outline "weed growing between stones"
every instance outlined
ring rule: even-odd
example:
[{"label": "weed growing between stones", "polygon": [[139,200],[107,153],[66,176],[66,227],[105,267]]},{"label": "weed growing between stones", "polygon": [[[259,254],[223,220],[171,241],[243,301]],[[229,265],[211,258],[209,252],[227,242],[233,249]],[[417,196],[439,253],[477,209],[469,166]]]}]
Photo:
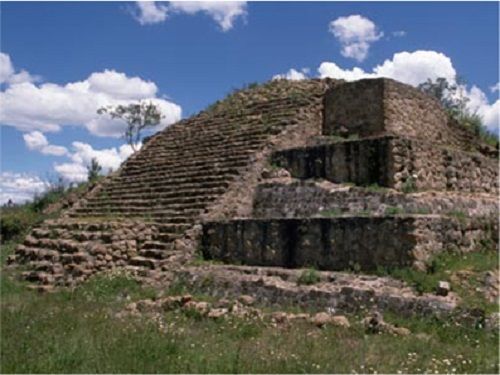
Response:
[{"label": "weed growing between stones", "polygon": [[385,209],[385,215],[396,215],[403,214],[404,212],[404,211],[401,207],[389,206]]},{"label": "weed growing between stones", "polygon": [[298,279],[297,282],[298,285],[312,285],[318,283],[320,280],[320,276],[317,270],[313,268],[309,268],[304,270],[303,270]]},{"label": "weed growing between stones", "polygon": [[416,182],[414,177],[413,176],[409,176],[405,181],[402,186],[402,192],[406,194],[412,193],[417,191]]}]

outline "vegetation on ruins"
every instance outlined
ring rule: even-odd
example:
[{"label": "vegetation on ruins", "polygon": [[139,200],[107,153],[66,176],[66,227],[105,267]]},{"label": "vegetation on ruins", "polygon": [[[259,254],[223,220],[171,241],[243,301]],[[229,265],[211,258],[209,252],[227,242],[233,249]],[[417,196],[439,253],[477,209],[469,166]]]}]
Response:
[{"label": "vegetation on ruins", "polygon": [[430,95],[438,99],[448,113],[450,117],[456,121],[460,125],[468,129],[491,145],[498,146],[498,137],[490,132],[484,125],[481,117],[477,112],[473,112],[466,106],[470,100],[465,94],[465,81],[461,78],[457,78],[456,83],[450,83],[446,78],[440,77],[433,81],[429,79],[425,82],[421,83],[418,87],[421,91]]},{"label": "vegetation on ruins", "polygon": [[317,270],[313,268],[309,268],[303,270],[298,279],[297,282],[298,285],[312,285],[318,283],[320,280],[320,276]]},{"label": "vegetation on ruins", "polygon": [[[40,294],[27,290],[24,285],[12,280],[3,271],[1,295],[1,321],[2,331],[0,372],[6,373],[151,373],[365,373],[498,373],[498,332],[437,318],[406,318],[389,314],[384,315],[386,321],[411,330],[410,336],[395,336],[389,333],[367,334],[360,321],[363,316],[355,315],[350,316],[351,328],[332,326],[318,328],[305,322],[277,326],[266,320],[231,317],[216,320],[203,317],[188,310],[177,310],[159,314],[153,319],[147,316],[117,318],[116,314],[130,302],[153,297],[156,293],[150,288],[142,286],[124,273],[97,275],[73,290],[62,290],[57,293]],[[485,270],[492,266],[490,255],[478,253],[464,259],[441,257],[435,274],[423,274],[421,282],[431,288],[439,276],[446,276],[444,265],[452,269]],[[202,300],[212,301],[212,297],[194,291],[188,291]],[[13,246],[9,244],[2,250],[2,265]],[[167,294],[177,293],[180,286],[166,290]]]},{"label": "vegetation on ruins", "polygon": [[[323,203],[306,182],[297,185],[309,195],[300,204],[319,199],[314,214],[249,220],[237,200],[254,196],[257,186],[247,176],[260,180],[264,168],[275,169],[279,166],[266,163],[276,149],[296,147],[286,136],[269,149],[269,130],[297,125],[302,143],[318,135],[324,82],[319,81],[273,82],[236,93],[218,105],[219,113],[204,113],[164,132],[159,140],[131,160],[108,183],[98,187],[60,220],[51,220],[33,229],[27,237],[21,236],[28,227],[49,216],[47,202],[66,200],[69,191],[64,186],[54,195],[19,207],[37,220],[21,224],[17,235],[6,236],[0,253],[1,309],[0,372],[5,373],[370,373],[499,373],[498,334],[492,313],[498,309],[493,280],[499,268],[490,203],[473,199],[476,192],[493,197],[497,192],[496,160],[480,159],[475,177],[458,175],[456,180],[470,182],[465,201],[457,205],[446,184],[434,201],[399,194],[394,185],[357,187],[349,174],[338,190],[323,181],[320,186],[332,199]],[[371,329],[362,321],[374,315],[373,309],[401,333]],[[444,199],[448,202],[429,218],[390,216],[409,212],[430,213],[425,209]],[[416,174],[408,178],[405,172],[396,187],[408,193],[417,190]],[[348,324],[316,324],[309,318],[316,313],[328,319],[341,318]],[[171,306],[165,301],[169,296],[184,297],[189,293],[188,304]],[[410,143],[398,146],[399,155],[414,159]],[[283,189],[273,204],[293,207]],[[376,148],[378,141],[367,146],[371,160],[388,148]],[[89,180],[99,175],[98,163],[89,166]],[[237,197],[232,195],[241,181],[246,184]],[[491,169],[483,185],[474,181]],[[355,168],[367,172],[372,166],[365,168],[363,158]],[[195,132],[202,123],[209,123],[204,132]],[[298,102],[308,99],[311,103],[295,109]],[[451,176],[465,167],[448,168]],[[365,141],[361,138],[347,146],[356,146]],[[308,316],[289,320],[289,314]],[[199,303],[209,306],[209,312],[199,308]],[[468,164],[472,155],[463,154]],[[474,211],[464,203],[474,203]]]},{"label": "vegetation on ruins", "polygon": [[92,158],[90,164],[87,168],[87,174],[88,178],[87,179],[89,183],[93,183],[97,181],[99,179],[100,173],[102,170],[102,168],[98,162],[96,158]]},{"label": "vegetation on ruins", "polygon": [[482,289],[483,283],[482,279],[487,271],[494,270],[499,260],[498,252],[487,246],[485,246],[480,250],[466,254],[462,254],[451,251],[446,251],[432,257],[428,262],[428,266],[425,271],[419,270],[412,267],[402,267],[389,269],[382,267],[378,268],[376,274],[380,276],[388,276],[405,281],[421,294],[426,293],[434,293],[439,281],[448,281],[451,286],[451,290],[457,293],[462,299],[461,303],[463,307],[473,308],[486,314],[498,311],[498,304],[487,300],[484,296]]},{"label": "vegetation on ruins", "polygon": [[105,114],[109,114],[112,119],[122,119],[126,124],[126,128],[124,133],[124,137],[127,142],[132,148],[135,153],[142,137],[142,131],[148,128],[151,128],[159,124],[161,120],[164,116],[161,112],[160,108],[155,104],[151,102],[141,101],[141,102],[124,105],[108,106],[98,109],[97,113],[101,115]]},{"label": "vegetation on ruins", "polygon": [[48,182],[48,188],[43,192],[35,195],[33,201],[29,201],[24,203],[10,206],[5,205],[1,207],[0,223],[1,233],[1,242],[4,243],[13,240],[20,239],[34,226],[51,217],[56,217],[59,213],[60,207],[54,210],[50,210],[53,207],[72,196],[80,196],[88,189],[88,182],[81,183],[75,186],[68,186],[61,178],[54,182]]}]

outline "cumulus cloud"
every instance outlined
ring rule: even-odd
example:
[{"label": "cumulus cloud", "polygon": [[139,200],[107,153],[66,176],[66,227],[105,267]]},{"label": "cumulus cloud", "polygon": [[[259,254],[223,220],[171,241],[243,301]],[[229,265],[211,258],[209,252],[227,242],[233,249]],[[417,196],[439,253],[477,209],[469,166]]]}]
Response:
[{"label": "cumulus cloud", "polygon": [[32,82],[38,80],[38,77],[30,75],[29,73],[23,70],[16,73],[13,65],[9,55],[4,53],[0,52],[0,84],[5,84],[3,83],[9,84],[27,82]]},{"label": "cumulus cloud", "polygon": [[133,13],[137,21],[142,25],[160,23],[166,20],[168,13],[168,7],[164,5],[159,4],[159,2],[149,1],[141,1],[137,2],[136,1],[137,11]]},{"label": "cumulus cloud", "polygon": [[168,15],[174,13],[191,15],[198,13],[204,13],[211,17],[220,27],[222,31],[227,31],[233,28],[235,22],[238,18],[247,16],[247,5],[245,1],[238,2],[232,1],[173,1],[166,5],[162,5],[158,2],[137,2],[137,8],[135,13],[135,17],[142,25],[158,23],[165,21]]},{"label": "cumulus cloud", "polygon": [[[385,77],[394,79],[410,85],[417,86],[428,79],[434,80],[440,77],[444,77],[451,83],[456,83],[456,79],[457,73],[450,58],[444,54],[434,51],[417,50],[413,52],[400,52],[393,55],[392,59],[387,59],[382,64],[375,66],[370,72],[356,66],[352,69],[343,69],[333,62],[324,62],[319,65],[318,72],[321,78],[327,77],[351,81],[366,78],[372,78]],[[497,132],[499,121],[500,99],[493,103],[489,103],[485,94],[478,87],[474,86],[469,90],[463,86],[464,93],[469,100],[467,105],[469,110],[476,112],[481,116],[485,125],[492,131]]]},{"label": "cumulus cloud", "polygon": [[28,149],[38,151],[44,154],[48,155],[61,156],[67,154],[67,150],[64,146],[51,145],[48,141],[44,134],[38,131],[32,131],[34,132],[27,133],[23,135],[24,140],[26,145]]},{"label": "cumulus cloud", "polygon": [[345,57],[352,58],[360,62],[366,59],[371,44],[383,37],[383,32],[379,32],[376,25],[371,20],[360,15],[352,15],[345,17],[340,17],[330,22],[329,26],[329,30],[342,45],[341,54]]},{"label": "cumulus cloud", "polygon": [[[95,158],[106,174],[113,170],[117,170],[123,161],[127,159],[133,152],[132,148],[128,145],[123,145],[118,148],[114,147],[106,149],[96,150],[90,145],[86,143],[76,141],[72,143],[72,152],[67,154],[70,162],[55,163],[54,168],[57,173],[65,180],[69,182],[81,182],[87,180],[87,166],[91,164],[91,160]],[[141,145],[136,148],[140,149]]]},{"label": "cumulus cloud", "polygon": [[32,199],[35,194],[40,194],[49,187],[48,183],[37,176],[24,173],[16,173],[8,171],[3,171],[0,175],[0,204],[4,204],[11,200],[15,203],[21,203]]},{"label": "cumulus cloud", "polygon": [[93,134],[100,136],[121,137],[126,126],[122,121],[103,118],[95,113],[99,107],[110,105],[127,104],[140,100],[151,101],[160,106],[164,117],[156,130],[161,129],[181,119],[181,107],[163,98],[158,97],[158,89],[155,83],[112,70],[92,73],[88,78],[82,81],[71,82],[64,85],[49,83],[38,84],[28,81],[17,83],[10,81],[6,88],[0,92],[0,124],[12,126],[24,132],[40,131],[44,132],[59,131],[63,125],[83,126]]},{"label": "cumulus cloud", "polygon": [[291,80],[294,81],[306,79],[308,74],[310,70],[308,68],[304,68],[299,71],[292,68],[287,72],[288,73],[274,75],[272,79],[274,80],[281,79]]},{"label": "cumulus cloud", "polygon": [[497,84],[490,87],[490,91],[493,93],[498,92],[500,91],[500,82],[497,83]]}]

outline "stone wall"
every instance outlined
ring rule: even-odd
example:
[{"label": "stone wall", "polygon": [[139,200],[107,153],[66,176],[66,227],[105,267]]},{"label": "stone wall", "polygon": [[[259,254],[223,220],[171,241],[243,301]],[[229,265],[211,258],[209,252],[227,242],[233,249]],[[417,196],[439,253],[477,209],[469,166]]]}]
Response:
[{"label": "stone wall", "polygon": [[430,143],[401,138],[392,138],[391,143],[391,161],[393,173],[390,185],[399,190],[403,189],[405,185],[412,182],[417,190],[431,190],[498,193],[498,160],[475,153],[465,152],[450,148],[438,147]]},{"label": "stone wall", "polygon": [[473,220],[469,221],[433,216],[403,216],[399,217],[356,217],[293,219],[267,219],[235,220],[227,222],[214,222],[203,224],[202,251],[205,259],[217,259],[228,263],[240,262],[247,265],[264,266],[276,266],[292,268],[303,267],[313,267],[323,270],[339,270],[356,268],[367,271],[383,267],[407,266],[417,264],[422,265],[431,254],[450,248],[463,251],[471,251],[479,245],[480,239],[498,241],[496,231],[498,227],[491,229],[492,221]]},{"label": "stone wall", "polygon": [[357,185],[368,185],[375,184],[404,191],[429,190],[479,192],[494,193],[498,192],[498,160],[481,155],[437,146],[426,142],[390,136],[338,142],[311,147],[283,150],[273,155],[272,163],[289,170],[293,177],[302,179],[313,178],[323,178],[336,183],[353,183]]},{"label": "stone wall", "polygon": [[271,162],[290,171],[293,177],[302,179],[315,178],[324,178],[330,181],[338,183],[349,182],[361,185],[377,184],[381,186],[390,186],[391,178],[389,151],[390,137],[338,142],[313,147],[289,149],[278,152],[273,155]]},{"label": "stone wall", "polygon": [[496,195],[469,195],[465,194],[433,192],[405,194],[387,189],[376,189],[348,186],[340,186],[325,181],[319,182],[311,181],[291,180],[294,182],[284,183],[269,182],[259,185],[255,191],[252,216],[258,218],[272,218],[282,217],[286,218],[301,217],[326,216],[330,215],[370,213],[372,215],[380,216],[392,213],[435,214],[447,214],[456,215],[461,212],[466,216],[498,217],[498,204]]},{"label": "stone wall", "polygon": [[390,79],[380,78],[378,79],[367,79],[341,84],[333,87],[325,95],[323,134],[341,136],[345,137],[355,135],[362,137],[377,136],[389,134],[429,141],[439,145],[446,145],[465,150],[474,150],[486,153],[491,152],[475,135],[451,121],[445,111],[437,100],[413,87]]}]

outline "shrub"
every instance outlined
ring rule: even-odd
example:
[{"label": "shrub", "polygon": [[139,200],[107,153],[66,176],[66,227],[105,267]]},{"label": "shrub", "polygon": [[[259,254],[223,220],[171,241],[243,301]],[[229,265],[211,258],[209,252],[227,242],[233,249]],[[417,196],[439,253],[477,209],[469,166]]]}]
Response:
[{"label": "shrub", "polygon": [[3,208],[0,221],[1,235],[1,239],[2,243],[12,240],[21,235],[33,225],[37,223],[40,219],[40,215],[32,211],[28,205],[9,208]]},{"label": "shrub", "polygon": [[425,82],[419,85],[418,89],[425,93],[438,99],[447,112],[450,118],[455,120],[456,124],[467,129],[482,139],[485,143],[498,148],[498,136],[490,132],[484,125],[481,116],[475,112],[471,112],[467,105],[470,100],[466,95],[466,90],[465,83],[462,78],[457,77],[457,83],[451,83],[445,78],[440,77],[433,81],[429,79]]},{"label": "shrub", "polygon": [[417,190],[415,180],[413,177],[408,177],[403,184],[402,189],[403,193],[404,193],[408,194],[416,191]]},{"label": "shrub", "polygon": [[321,279],[319,274],[318,271],[313,268],[309,268],[302,271],[297,281],[298,286],[299,285],[310,285],[318,283]]}]

